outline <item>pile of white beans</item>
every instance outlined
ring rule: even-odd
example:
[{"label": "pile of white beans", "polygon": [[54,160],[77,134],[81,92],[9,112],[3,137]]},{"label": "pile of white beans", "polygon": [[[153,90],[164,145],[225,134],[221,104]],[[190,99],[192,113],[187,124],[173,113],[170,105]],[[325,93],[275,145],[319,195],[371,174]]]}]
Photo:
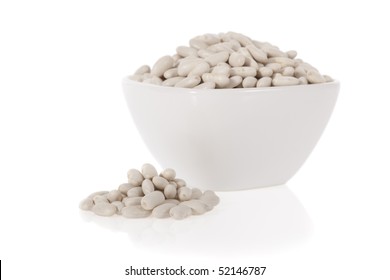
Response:
[{"label": "pile of white beans", "polygon": [[79,206],[81,210],[91,211],[97,215],[102,216],[111,216],[118,214],[126,218],[142,218],[150,216],[161,218],[171,217],[178,220],[183,219],[191,215],[198,215],[203,214],[213,209],[219,202],[219,197],[212,191],[202,191],[197,188],[190,188],[186,186],[186,182],[182,179],[176,178],[176,171],[168,167],[159,174],[153,165],[147,163],[142,166],[141,171],[134,169],[130,169],[127,174],[128,182],[120,185],[117,190],[95,192],[80,202]]},{"label": "pile of white beans", "polygon": [[223,88],[245,88],[301,85],[323,83],[332,81],[331,76],[321,75],[317,69],[300,59],[296,58],[297,52],[293,50],[284,52],[270,43],[253,40],[243,34],[231,32],[216,34],[206,34],[192,38],[189,42],[189,46],[179,46],[173,56],[163,56],[151,68],[147,65],[142,66],[129,78],[136,81],[158,85],[174,87],[206,89]]}]

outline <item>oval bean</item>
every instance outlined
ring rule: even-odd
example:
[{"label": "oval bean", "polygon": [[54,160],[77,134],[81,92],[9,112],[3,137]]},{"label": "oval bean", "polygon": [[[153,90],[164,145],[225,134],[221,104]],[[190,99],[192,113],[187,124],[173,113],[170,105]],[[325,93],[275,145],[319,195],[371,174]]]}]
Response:
[{"label": "oval bean", "polygon": [[165,218],[170,217],[170,209],[176,206],[178,204],[172,203],[164,203],[156,207],[152,210],[152,216],[156,218]]},{"label": "oval bean", "polygon": [[218,63],[225,62],[228,60],[229,56],[229,52],[225,51],[221,51],[221,52],[216,53],[209,56],[205,58],[205,61],[211,65],[212,66],[216,66]]},{"label": "oval bean", "polygon": [[208,190],[206,191],[205,191],[199,199],[200,200],[201,200],[211,207],[214,207],[219,204],[220,199],[219,198],[213,191]]},{"label": "oval bean", "polygon": [[112,190],[114,191],[110,191],[107,195],[107,200],[111,203],[115,201],[120,201],[122,200],[122,196],[121,192],[117,190]]},{"label": "oval bean", "polygon": [[246,77],[242,82],[242,84],[244,88],[248,88],[255,87],[257,82],[257,79],[254,77]]},{"label": "oval bean", "polygon": [[150,216],[151,212],[150,210],[146,210],[140,205],[135,205],[131,206],[127,206],[122,208],[121,213],[123,217],[128,218],[142,218]]},{"label": "oval bean", "polygon": [[128,182],[129,183],[135,186],[140,186],[144,178],[140,171],[139,171],[136,169],[131,169],[127,172]]},{"label": "oval bean", "polygon": [[127,192],[127,196],[130,197],[139,197],[144,195],[142,188],[143,187],[135,187],[131,189]]},{"label": "oval bean", "polygon": [[175,179],[176,175],[176,171],[174,169],[170,168],[166,168],[161,172],[160,176],[168,180],[169,181],[171,181]]},{"label": "oval bean", "polygon": [[288,86],[297,85],[299,84],[299,80],[297,78],[288,76],[281,76],[281,75],[273,78],[272,83],[273,86]]},{"label": "oval bean", "polygon": [[191,199],[197,199],[201,197],[202,195],[202,191],[200,189],[196,188],[192,188],[192,192]]},{"label": "oval bean", "polygon": [[125,206],[140,205],[141,203],[141,201],[143,197],[139,196],[137,197],[127,197],[122,200],[122,202]]},{"label": "oval bean", "polygon": [[178,76],[180,77],[175,77],[167,79],[163,82],[162,81],[162,85],[172,87],[176,85],[176,84],[186,78],[184,77]]},{"label": "oval bean", "polygon": [[270,77],[263,77],[259,79],[256,85],[256,87],[268,87],[272,85],[272,78]]},{"label": "oval bean", "polygon": [[152,192],[147,194],[143,197],[141,201],[141,205],[144,209],[149,210],[151,210],[157,206],[161,204],[162,204],[165,199],[164,195],[162,192],[158,191],[154,191]]},{"label": "oval bean", "polygon": [[307,70],[307,75],[306,77],[309,83],[314,84],[318,83],[322,83],[326,82],[325,78],[317,71],[313,70],[309,70],[308,72]]},{"label": "oval bean", "polygon": [[129,183],[124,183],[120,185],[119,185],[118,189],[122,194],[127,195],[127,193],[131,188],[136,187]]},{"label": "oval bean", "polygon": [[216,85],[215,82],[203,82],[205,83],[200,83],[200,84],[194,87],[194,89],[215,89]]},{"label": "oval bean", "polygon": [[190,188],[186,187],[180,187],[182,188],[178,188],[177,193],[177,195],[180,201],[183,201],[190,200],[192,195],[192,190]]},{"label": "oval bean", "polygon": [[176,50],[177,54],[183,57],[187,57],[191,55],[193,56],[197,56],[197,50],[195,48],[184,46],[180,46],[176,48]]},{"label": "oval bean", "polygon": [[151,71],[150,67],[148,65],[144,65],[140,67],[135,71],[134,75],[141,75],[146,73],[150,73]]},{"label": "oval bean", "polygon": [[156,189],[160,190],[164,190],[165,186],[169,184],[168,180],[165,179],[165,178],[158,176],[154,176],[156,177],[153,177],[152,181]]},{"label": "oval bean", "polygon": [[202,80],[205,82],[214,82],[217,88],[223,88],[227,86],[230,82],[229,78],[227,76],[218,74],[208,73],[206,73],[202,75]]},{"label": "oval bean", "polygon": [[213,208],[202,200],[189,200],[187,201],[182,202],[178,205],[185,205],[191,208],[193,216],[194,214],[197,215],[203,214],[206,212],[211,210]]},{"label": "oval bean", "polygon": [[233,67],[240,67],[244,65],[245,63],[245,56],[243,54],[236,52],[235,52],[231,54],[229,58],[229,64]]},{"label": "oval bean", "polygon": [[99,204],[95,204],[92,208],[92,213],[93,211],[96,215],[103,216],[111,216],[115,214],[117,210],[116,206],[108,203],[97,203]]},{"label": "oval bean", "polygon": [[79,208],[86,211],[91,210],[94,204],[93,200],[90,198],[86,198],[82,200],[79,205]]},{"label": "oval bean", "polygon": [[168,184],[164,189],[164,194],[167,199],[173,199],[175,198],[177,193],[176,186],[175,186],[172,184]]},{"label": "oval bean", "polygon": [[230,71],[230,75],[232,76],[236,76],[236,75],[240,76],[244,78],[250,76],[254,77],[255,75],[256,77],[257,72],[256,68],[252,67],[248,67],[244,66],[245,67],[232,67]]},{"label": "oval bean", "polygon": [[157,60],[157,61],[152,68],[151,73],[153,75],[160,77],[164,74],[165,71],[173,67],[174,63],[174,61],[172,57],[170,56],[164,56]]},{"label": "oval bean", "polygon": [[243,79],[241,76],[232,76],[231,78],[230,76],[229,83],[229,88],[234,88],[238,86],[242,83]]},{"label": "oval bean", "polygon": [[[155,191],[155,187],[153,183],[150,179],[145,179],[142,183],[142,190],[144,195],[145,195],[154,191]],[[157,174],[157,171],[156,172]]]},{"label": "oval bean", "polygon": [[196,86],[201,82],[201,78],[198,76],[189,76],[180,81],[175,84],[175,87],[188,88],[192,88]]},{"label": "oval bean", "polygon": [[179,204],[171,208],[170,207],[169,214],[170,216],[175,219],[180,220],[185,218],[191,215],[192,213],[192,209],[189,207],[188,206]]},{"label": "oval bean", "polygon": [[258,62],[265,64],[268,62],[267,54],[262,50],[253,45],[247,45],[246,47],[247,49],[255,60]]}]

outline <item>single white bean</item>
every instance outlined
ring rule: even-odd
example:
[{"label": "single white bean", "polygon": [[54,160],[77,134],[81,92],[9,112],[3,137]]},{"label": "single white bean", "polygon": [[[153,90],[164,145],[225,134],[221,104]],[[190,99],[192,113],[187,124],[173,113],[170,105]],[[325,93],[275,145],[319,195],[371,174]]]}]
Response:
[{"label": "single white bean", "polygon": [[169,184],[168,180],[165,179],[165,178],[158,176],[154,176],[152,180],[153,183],[156,189],[161,190],[163,191],[166,186],[167,185]]},{"label": "single white bean", "polygon": [[122,200],[122,202],[125,206],[140,205],[141,203],[141,201],[143,197],[139,196],[140,197],[127,197]]},{"label": "single white bean", "polygon": [[191,55],[193,56],[197,56],[197,50],[195,48],[184,46],[180,46],[176,48],[176,50],[177,54],[183,57],[186,57]]},{"label": "single white bean", "polygon": [[170,209],[169,214],[172,218],[179,220],[183,219],[191,215],[192,213],[192,209],[189,207],[188,206],[179,204],[180,205],[175,206]]},{"label": "single white bean", "polygon": [[151,71],[150,67],[148,65],[144,65],[140,67],[135,71],[135,73],[133,74],[137,75],[141,75],[146,73],[150,73]]},{"label": "single white bean", "polygon": [[93,200],[94,204],[103,203],[109,203],[109,202],[106,196],[104,195],[98,195],[94,196],[92,200]]},{"label": "single white bean", "polygon": [[272,78],[270,77],[263,77],[259,79],[256,85],[256,87],[268,87],[272,85]]},{"label": "single white bean", "polygon": [[247,45],[246,47],[254,59],[258,62],[265,64],[268,62],[267,54],[262,50],[253,45]]},{"label": "single white bean", "polygon": [[178,68],[178,75],[181,76],[185,77],[201,62],[203,62],[203,60],[199,58],[192,58],[190,59],[183,60],[179,63]]},{"label": "single white bean", "polygon": [[228,60],[229,56],[229,52],[225,51],[221,51],[221,52],[216,53],[209,56],[205,58],[205,61],[211,65],[212,66],[216,66],[218,63],[225,62]]},{"label": "single white bean", "polygon": [[176,175],[176,171],[174,169],[170,168],[166,168],[161,172],[160,176],[168,180],[169,181],[171,181],[175,179]]},{"label": "single white bean", "polygon": [[234,52],[233,48],[232,50],[232,45],[226,42],[223,42],[219,43],[212,45],[207,48],[207,50],[210,50],[216,52],[220,52],[225,51],[229,53],[229,54]]},{"label": "single white bean", "polygon": [[196,86],[201,82],[201,78],[198,76],[189,76],[180,81],[175,84],[175,87],[188,88],[192,88]]},{"label": "single white bean", "polygon": [[294,59],[297,55],[297,51],[293,50],[289,50],[291,51],[287,51],[286,53],[289,58]]},{"label": "single white bean", "polygon": [[141,187],[135,187],[131,189],[127,192],[127,196],[130,197],[139,197],[144,195],[143,191]]},{"label": "single white bean", "polygon": [[213,34],[206,34],[199,36],[195,37],[195,38],[203,40],[203,41],[209,45],[212,45],[220,42],[220,38],[217,35]]},{"label": "single white bean", "polygon": [[201,75],[210,71],[210,66],[207,62],[203,61],[204,62],[199,62],[199,64],[192,69],[188,76],[201,76]]},{"label": "single white bean", "polygon": [[253,41],[248,37],[242,34],[234,32],[229,32],[225,34],[229,36],[233,39],[237,40],[241,45],[245,47],[245,46],[253,44]]},{"label": "single white bean", "polygon": [[322,83],[326,82],[325,78],[317,71],[313,70],[309,70],[308,72],[307,70],[307,75],[306,77],[309,83],[311,84]]},{"label": "single white bean", "polygon": [[198,54],[198,56],[202,58],[206,58],[216,53],[212,51],[207,49],[200,49],[197,54]]},{"label": "single white bean", "polygon": [[282,75],[285,76],[294,76],[295,71],[294,67],[288,66],[286,67],[282,70]]},{"label": "single white bean", "polygon": [[224,75],[211,73],[206,73],[202,75],[202,80],[205,82],[214,82],[217,88],[224,88],[229,85],[230,81],[228,77]]},{"label": "single white bean", "polygon": [[290,66],[294,67],[295,65],[295,61],[293,59],[286,57],[272,57],[268,59],[269,63],[276,63],[280,64],[282,68],[285,67]]},{"label": "single white bean", "polygon": [[219,198],[215,193],[214,191],[206,190],[199,199],[203,201],[208,205],[211,207],[213,207],[219,204],[220,199]]},{"label": "single white bean", "polygon": [[200,84],[194,87],[194,89],[215,89],[216,85],[215,82],[203,82],[205,83],[200,83]]},{"label": "single white bean", "polygon": [[190,200],[182,202],[178,205],[185,205],[191,208],[193,216],[194,215],[199,215],[211,210],[212,208],[212,207],[203,201],[198,199],[196,200]]},{"label": "single white bean", "polygon": [[186,185],[186,181],[180,178],[175,178],[174,180],[176,183],[178,188],[179,187],[185,187]]},{"label": "single white bean", "polygon": [[306,77],[303,76],[298,78],[299,82],[300,85],[304,85],[308,84],[308,82],[306,78]]},{"label": "single white bean", "polygon": [[244,78],[245,77],[252,76],[252,77],[256,76],[257,72],[256,68],[252,67],[248,67],[244,66],[246,67],[232,67],[230,71],[230,75],[232,76],[236,76],[236,75],[240,76]]},{"label": "single white bean", "polygon": [[229,86],[227,87],[231,88],[234,88],[241,84],[243,80],[244,79],[240,76],[233,76],[231,78],[230,76],[229,82]]},{"label": "single white bean", "polygon": [[272,81],[272,85],[275,86],[290,86],[297,85],[299,84],[299,80],[297,78],[288,76],[284,76],[280,75],[281,76],[275,76]]},{"label": "single white bean", "polygon": [[165,199],[165,197],[163,193],[159,191],[154,191],[150,193],[149,193],[142,198],[141,202],[141,206],[146,210],[151,210],[157,206],[161,204],[162,204]]},{"label": "single white bean", "polygon": [[274,73],[278,73],[282,71],[282,65],[278,63],[269,63],[265,65],[266,67],[271,69],[273,72]]},{"label": "single white bean", "polygon": [[303,67],[299,66],[295,68],[294,71],[294,75],[296,78],[305,77],[306,79],[306,71]]},{"label": "single white bean", "polygon": [[[155,187],[153,183],[150,179],[145,179],[142,183],[142,190],[144,195],[148,195],[147,194],[152,192],[155,191]],[[157,174],[157,171],[156,172]]]},{"label": "single white bean", "polygon": [[231,54],[229,58],[229,64],[233,67],[240,67],[244,65],[245,63],[245,56],[243,54],[236,52],[235,52]]},{"label": "single white bean", "polygon": [[170,68],[172,69],[167,69],[169,70],[165,71],[163,75],[165,79],[174,78],[172,77],[177,77],[178,75],[178,69],[176,68]]},{"label": "single white bean", "polygon": [[131,184],[135,186],[140,186],[144,178],[140,171],[139,171],[136,169],[131,169],[127,172],[128,182]]},{"label": "single white bean", "polygon": [[99,191],[92,193],[87,197],[93,199],[95,196],[100,195],[102,196],[107,194],[110,192],[106,191]]},{"label": "single white bean", "polygon": [[167,199],[173,199],[175,198],[177,193],[176,186],[175,186],[172,184],[168,184],[164,189],[164,194]]},{"label": "single white bean", "polygon": [[79,205],[79,208],[86,211],[91,210],[94,204],[93,200],[90,198],[86,198],[82,200]]},{"label": "single white bean", "polygon": [[131,188],[135,187],[135,186],[129,183],[124,183],[120,185],[119,185],[118,189],[122,194],[127,195],[127,193]]},{"label": "single white bean", "polygon": [[242,84],[244,88],[250,88],[255,87],[258,80],[254,77],[253,77],[249,76],[251,77],[246,77],[242,82]]},{"label": "single white bean", "polygon": [[197,199],[201,197],[202,195],[202,191],[200,189],[196,188],[192,188],[192,192],[191,199]]},{"label": "single white bean", "polygon": [[172,203],[164,203],[154,208],[152,212],[152,216],[156,218],[165,218],[170,217],[170,215],[169,213],[171,208],[175,207],[178,204]]},{"label": "single white bean", "polygon": [[123,217],[128,218],[142,218],[150,216],[151,212],[150,210],[146,210],[140,205],[135,205],[131,206],[127,206],[122,208],[121,212]]},{"label": "single white bean", "polygon": [[122,200],[122,196],[120,191],[118,190],[114,190],[110,191],[107,195],[107,198],[109,202],[120,201]]},{"label": "single white bean", "polygon": [[154,77],[148,78],[143,80],[143,83],[145,83],[157,85],[162,85],[162,81],[159,77],[155,76]]},{"label": "single white bean", "polygon": [[158,175],[158,173],[156,169],[153,165],[149,163],[146,163],[142,165],[141,169],[141,173],[144,179],[152,179],[153,177]]},{"label": "single white bean", "polygon": [[199,39],[194,38],[190,40],[189,43],[192,48],[200,50],[200,49],[204,49],[208,47],[209,45],[204,41],[200,39]]},{"label": "single white bean", "polygon": [[258,71],[260,75],[260,77],[271,77],[273,73],[273,70],[269,67],[260,67]]},{"label": "single white bean", "polygon": [[125,206],[122,202],[118,201],[113,201],[115,202],[110,203],[116,207],[116,212],[117,214],[121,214],[121,211],[124,206],[125,208]]},{"label": "single white bean", "polygon": [[175,77],[167,79],[164,81],[162,83],[163,86],[167,86],[171,87],[175,86],[178,82],[182,81],[185,77],[178,76],[180,77]]},{"label": "single white bean", "polygon": [[228,76],[229,74],[231,67],[230,65],[224,62],[223,63],[219,63],[212,69],[211,73],[216,74]]},{"label": "single white bean", "polygon": [[160,77],[164,74],[165,71],[173,67],[174,63],[174,61],[172,57],[170,56],[164,56],[157,60],[157,61],[152,68],[151,73],[153,75]]},{"label": "single white bean", "polygon": [[117,210],[116,206],[108,203],[97,203],[99,204],[95,204],[92,208],[92,213],[93,211],[96,215],[103,216],[111,216],[115,214]]},{"label": "single white bean", "polygon": [[180,204],[180,201],[176,199],[166,199],[163,203],[163,204],[166,203],[173,203],[177,205]]},{"label": "single white bean", "polygon": [[177,193],[177,195],[180,201],[183,201],[190,200],[192,196],[192,190],[190,188],[186,187],[180,187],[182,188],[178,188]]}]

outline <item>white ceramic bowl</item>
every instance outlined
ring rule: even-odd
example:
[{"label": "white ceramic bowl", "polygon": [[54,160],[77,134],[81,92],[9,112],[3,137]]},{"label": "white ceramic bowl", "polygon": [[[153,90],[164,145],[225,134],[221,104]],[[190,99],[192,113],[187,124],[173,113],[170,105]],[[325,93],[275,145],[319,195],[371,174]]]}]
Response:
[{"label": "white ceramic bowl", "polygon": [[339,81],[321,84],[263,88],[241,89],[221,89],[201,90],[166,87],[141,83],[125,78],[123,82],[124,95],[135,124],[146,145],[161,166],[175,168],[179,177],[184,178],[190,186],[218,190],[237,190],[284,184],[295,174],[305,161],[318,141],[330,117],[337,99],[339,88]]}]

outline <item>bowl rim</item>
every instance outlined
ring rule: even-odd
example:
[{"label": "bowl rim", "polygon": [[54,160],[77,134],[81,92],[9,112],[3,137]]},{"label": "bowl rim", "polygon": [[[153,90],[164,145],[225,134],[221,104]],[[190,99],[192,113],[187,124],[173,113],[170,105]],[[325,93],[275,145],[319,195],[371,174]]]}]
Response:
[{"label": "bowl rim", "polygon": [[259,88],[234,88],[212,89],[201,89],[187,88],[171,87],[159,85],[144,83],[132,80],[128,77],[132,76],[130,74],[122,79],[122,85],[135,85],[148,88],[157,89],[157,88],[164,92],[185,94],[196,95],[211,95],[209,93],[221,95],[219,94],[235,93],[240,92],[240,94],[245,93],[254,93],[258,94],[261,92],[265,93],[266,92],[287,92],[291,90],[296,91],[304,88],[306,91],[309,87],[312,91],[319,88],[330,87],[339,87],[340,83],[339,80],[334,80],[330,82],[314,84],[299,85],[285,86],[265,87]]}]

